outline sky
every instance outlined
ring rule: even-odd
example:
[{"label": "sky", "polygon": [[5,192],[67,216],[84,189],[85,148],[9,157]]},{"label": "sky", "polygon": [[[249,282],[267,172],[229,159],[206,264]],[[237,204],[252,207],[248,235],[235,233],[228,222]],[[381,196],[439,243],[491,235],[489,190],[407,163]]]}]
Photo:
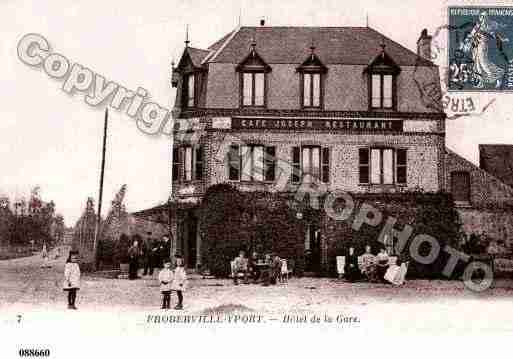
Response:
[{"label": "sky", "polygon": [[[447,24],[446,1],[369,1],[347,2],[326,0],[308,1],[218,1],[191,1],[163,0],[136,2],[113,0],[57,0],[49,1],[25,0],[0,0],[0,67],[1,71],[0,144],[0,193],[13,198],[27,195],[32,187],[39,184],[43,200],[53,200],[59,213],[63,214],[67,225],[73,225],[84,209],[87,197],[98,198],[98,190],[104,106],[92,107],[84,102],[84,93],[69,95],[62,90],[62,81],[51,78],[41,69],[28,66],[17,57],[17,43],[27,33],[41,33],[49,42],[52,50],[130,89],[145,88],[149,93],[149,100],[171,109],[174,101],[175,92],[170,85],[171,60],[178,61],[184,46],[186,24],[189,24],[191,46],[205,48],[235,28],[239,22],[244,26],[257,26],[262,17],[269,26],[362,26],[366,24],[414,51],[421,30],[426,27],[431,34],[439,26]],[[144,210],[168,199],[170,188],[170,138],[163,136],[150,136],[139,131],[133,120],[124,113],[113,110],[110,114],[108,145],[105,176],[103,214],[105,215],[115,194],[123,184],[127,185],[126,205],[128,211]],[[447,146],[477,164],[479,143],[513,143],[513,113],[510,106],[512,95],[499,93],[473,95],[477,104],[495,100],[484,115],[449,120],[447,124]],[[439,61],[445,63],[443,49]],[[463,4],[456,0],[450,4]]]}]

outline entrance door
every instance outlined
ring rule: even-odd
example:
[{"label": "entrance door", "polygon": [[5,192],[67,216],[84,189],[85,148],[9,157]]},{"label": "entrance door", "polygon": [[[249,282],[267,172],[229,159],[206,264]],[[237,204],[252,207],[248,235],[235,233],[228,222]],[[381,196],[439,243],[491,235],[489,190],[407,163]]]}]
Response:
[{"label": "entrance door", "polygon": [[320,272],[320,253],[321,255],[320,246],[320,230],[317,226],[311,225],[307,225],[305,236],[305,272],[316,273]]},{"label": "entrance door", "polygon": [[186,257],[185,259],[187,268],[195,269],[197,261],[197,225],[198,221],[196,217],[192,215],[190,215],[187,220],[186,231],[186,249],[185,253]]}]

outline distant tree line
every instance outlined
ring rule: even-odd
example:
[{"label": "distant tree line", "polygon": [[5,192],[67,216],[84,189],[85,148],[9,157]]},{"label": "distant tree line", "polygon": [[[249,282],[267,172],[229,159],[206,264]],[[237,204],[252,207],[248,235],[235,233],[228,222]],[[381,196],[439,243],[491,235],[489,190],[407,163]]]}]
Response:
[{"label": "distant tree line", "polygon": [[51,246],[58,242],[62,241],[65,231],[64,219],[62,215],[56,213],[55,208],[55,203],[52,201],[46,202],[41,199],[40,191],[40,187],[36,186],[32,190],[28,199],[23,197],[12,200],[7,196],[0,196],[0,246],[4,247],[13,246],[28,246],[33,245],[38,247],[45,243],[49,246]]}]

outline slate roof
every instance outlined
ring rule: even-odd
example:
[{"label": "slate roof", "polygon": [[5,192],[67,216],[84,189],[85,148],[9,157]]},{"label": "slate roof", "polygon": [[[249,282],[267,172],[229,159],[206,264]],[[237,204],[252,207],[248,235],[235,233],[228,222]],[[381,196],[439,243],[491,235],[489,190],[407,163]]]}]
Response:
[{"label": "slate roof", "polygon": [[231,39],[229,33],[209,47],[210,50],[218,50],[227,42],[218,54],[209,59],[208,62],[233,63],[240,63],[248,54],[252,40],[256,39],[256,52],[269,64],[301,64],[310,53],[310,47],[313,41],[315,48],[315,53],[324,64],[341,64],[368,65],[381,50],[380,44],[384,43],[386,53],[400,66],[436,66],[431,62],[419,57],[416,53],[399,44],[373,29],[366,27],[241,27]]},{"label": "slate roof", "polygon": [[195,67],[200,67],[202,61],[210,52],[209,50],[205,50],[191,47],[187,47],[186,50],[188,52]]},{"label": "slate roof", "polygon": [[495,144],[479,144],[479,156],[480,168],[496,177],[509,186],[513,187],[513,145]]}]

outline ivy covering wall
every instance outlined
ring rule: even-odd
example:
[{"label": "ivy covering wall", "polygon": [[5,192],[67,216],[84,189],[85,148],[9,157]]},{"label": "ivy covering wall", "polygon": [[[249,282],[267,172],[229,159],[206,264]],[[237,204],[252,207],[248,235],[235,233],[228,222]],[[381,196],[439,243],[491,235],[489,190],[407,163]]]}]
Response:
[{"label": "ivy covering wall", "polygon": [[[415,192],[396,194],[351,195],[355,203],[355,208],[351,216],[346,220],[335,220],[326,215],[322,207],[323,199],[320,208],[316,210],[307,205],[308,196],[303,203],[295,203],[285,194],[260,191],[250,192],[240,192],[230,184],[225,183],[212,186],[207,190],[200,207],[200,213],[202,244],[202,264],[215,275],[224,276],[230,272],[229,263],[242,249],[249,256],[251,252],[256,251],[260,253],[277,253],[280,257],[294,260],[296,274],[300,275],[304,272],[305,224],[314,224],[320,227],[322,239],[321,275],[336,275],[336,255],[346,255],[349,246],[355,247],[357,255],[362,254],[366,245],[370,245],[375,254],[383,245],[378,238],[387,218],[394,217],[397,221],[394,228],[401,230],[407,223],[414,229],[402,255],[408,256],[410,242],[418,234],[426,234],[436,238],[441,248],[448,245],[456,249],[461,249],[461,222],[450,195],[442,193],[429,193]],[[440,277],[448,257],[442,249],[437,260],[427,265],[410,261],[409,273],[411,277],[428,278]],[[357,231],[351,226],[363,202],[378,209],[382,215],[381,224],[374,226],[363,224]],[[431,247],[427,244],[419,249],[421,255],[428,254]]]}]

